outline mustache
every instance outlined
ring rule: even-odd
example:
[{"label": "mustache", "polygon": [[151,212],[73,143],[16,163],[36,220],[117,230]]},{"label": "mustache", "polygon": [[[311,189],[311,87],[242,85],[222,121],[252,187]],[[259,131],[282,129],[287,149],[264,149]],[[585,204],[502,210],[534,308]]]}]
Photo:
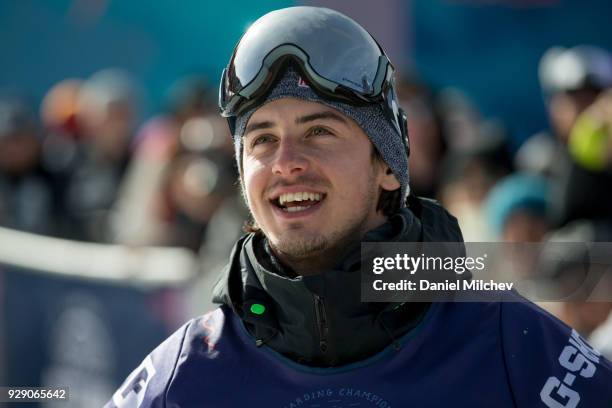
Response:
[{"label": "mustache", "polygon": [[322,177],[315,175],[301,175],[296,178],[291,180],[283,179],[279,179],[271,184],[267,187],[265,193],[268,194],[278,188],[296,186],[294,185],[299,185],[316,189],[316,187],[330,187],[331,183],[326,179]]}]

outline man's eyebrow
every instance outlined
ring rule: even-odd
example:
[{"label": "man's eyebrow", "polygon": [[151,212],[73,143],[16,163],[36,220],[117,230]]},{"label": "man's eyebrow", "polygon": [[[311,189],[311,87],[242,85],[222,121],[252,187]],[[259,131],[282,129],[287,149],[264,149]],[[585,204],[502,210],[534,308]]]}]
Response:
[{"label": "man's eyebrow", "polygon": [[260,121],[262,122],[257,122],[251,123],[246,127],[244,133],[245,135],[249,133],[250,132],[257,130],[271,128],[274,126],[274,123],[270,121]]},{"label": "man's eyebrow", "polygon": [[337,121],[346,124],[347,120],[342,116],[332,111],[323,111],[308,115],[297,118],[295,122],[297,124],[302,124],[313,121],[323,119],[329,119]]},{"label": "man's eyebrow", "polygon": [[[326,119],[334,120],[345,124],[348,123],[346,119],[339,114],[332,111],[321,111],[323,112],[318,112],[308,115],[299,117],[295,121],[296,124],[303,124],[317,120]],[[258,130],[271,128],[276,125],[271,121],[262,121],[260,122],[255,122],[251,123],[245,128],[244,135],[246,135],[250,132]]]}]

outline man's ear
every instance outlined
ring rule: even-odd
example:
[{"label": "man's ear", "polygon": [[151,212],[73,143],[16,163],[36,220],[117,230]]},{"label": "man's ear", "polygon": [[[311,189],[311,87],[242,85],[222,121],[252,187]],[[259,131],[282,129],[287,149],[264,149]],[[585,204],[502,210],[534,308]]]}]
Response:
[{"label": "man's ear", "polygon": [[383,166],[384,173],[381,180],[381,188],[388,191],[393,191],[399,189],[401,186],[395,175],[385,162]]}]

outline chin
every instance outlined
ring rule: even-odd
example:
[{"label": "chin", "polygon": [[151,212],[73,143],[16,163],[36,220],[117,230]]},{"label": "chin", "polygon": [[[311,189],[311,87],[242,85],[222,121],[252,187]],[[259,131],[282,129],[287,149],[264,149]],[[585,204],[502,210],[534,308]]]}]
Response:
[{"label": "chin", "polygon": [[273,247],[280,252],[288,256],[296,258],[301,258],[308,257],[325,250],[329,246],[327,238],[320,234],[295,234],[287,230],[285,233],[281,234],[275,242],[271,241]]}]

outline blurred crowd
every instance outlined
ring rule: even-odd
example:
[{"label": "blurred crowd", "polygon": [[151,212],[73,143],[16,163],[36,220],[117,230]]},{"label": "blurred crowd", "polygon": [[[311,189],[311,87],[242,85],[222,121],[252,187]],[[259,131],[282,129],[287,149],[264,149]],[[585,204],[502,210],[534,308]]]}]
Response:
[{"label": "blurred crowd", "polygon": [[552,47],[542,56],[538,70],[543,99],[548,115],[549,128],[529,137],[518,149],[513,147],[509,126],[493,118],[484,118],[459,89],[444,90],[433,96],[424,88],[406,80],[398,92],[408,113],[412,153],[410,159],[411,188],[418,194],[437,198],[458,219],[466,242],[540,243],[542,250],[529,271],[533,278],[545,277],[558,286],[557,293],[573,292],[574,297],[562,302],[541,303],[544,307],[592,341],[594,345],[610,356],[612,352],[612,302],[587,300],[609,300],[612,286],[608,269],[597,275],[605,279],[597,289],[605,291],[604,296],[598,296],[593,286],[581,285],[585,280],[584,261],[589,256],[587,247],[566,246],[574,250],[559,256],[557,243],[612,242],[612,55],[605,49],[584,45],[572,48]]},{"label": "blurred crowd", "polygon": [[195,77],[182,78],[169,91],[166,110],[140,124],[140,94],[137,82],[127,73],[117,69],[108,69],[96,73],[86,80],[68,79],[53,86],[44,97],[39,115],[22,99],[13,95],[4,95],[0,100],[0,225],[24,231],[80,241],[131,245],[180,246],[197,252],[202,245],[208,223],[225,201],[236,198],[232,144],[223,121],[217,114],[214,93],[203,79]]},{"label": "blurred crowd", "polygon": [[[164,111],[150,118],[141,118],[141,95],[137,81],[119,69],[108,69],[96,73],[87,79],[67,79],[51,87],[37,112],[21,95],[0,95],[0,226],[33,233],[81,241],[139,246],[177,246],[187,248],[202,259],[203,275],[222,265],[248,214],[241,199],[233,157],[233,146],[225,123],[216,110],[216,88],[198,76],[179,79],[169,90]],[[549,128],[528,138],[518,149],[512,142],[517,139],[500,120],[484,117],[460,89],[433,90],[414,76],[399,77],[398,94],[409,119],[411,188],[414,194],[438,199],[459,221],[466,241],[545,242],[612,242],[612,55],[606,50],[587,45],[570,48],[552,47],[540,59],[539,73],[542,95],[549,117]],[[566,302],[550,306],[550,310],[610,353],[612,346],[612,323],[610,302]],[[543,261],[539,269],[549,274],[572,275],[567,267]]]}]

